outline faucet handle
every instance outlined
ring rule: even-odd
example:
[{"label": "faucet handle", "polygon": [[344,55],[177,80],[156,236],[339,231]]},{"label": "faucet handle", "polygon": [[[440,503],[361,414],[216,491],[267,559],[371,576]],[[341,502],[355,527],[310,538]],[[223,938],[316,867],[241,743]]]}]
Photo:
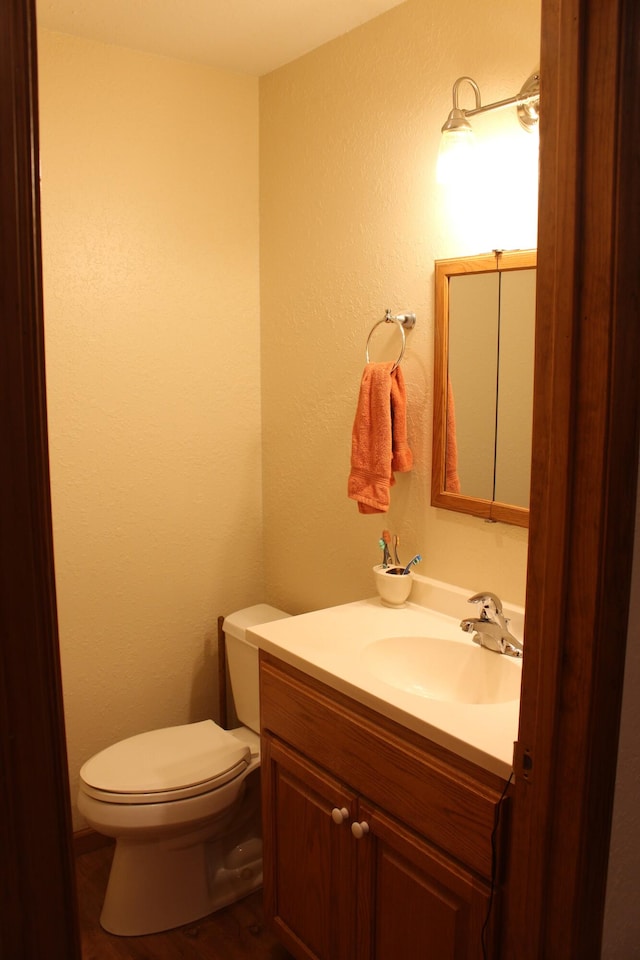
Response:
[{"label": "faucet handle", "polygon": [[498,596],[490,592],[482,591],[469,598],[467,602],[481,605],[481,619],[488,620],[492,619],[497,615],[502,616],[502,602]]}]

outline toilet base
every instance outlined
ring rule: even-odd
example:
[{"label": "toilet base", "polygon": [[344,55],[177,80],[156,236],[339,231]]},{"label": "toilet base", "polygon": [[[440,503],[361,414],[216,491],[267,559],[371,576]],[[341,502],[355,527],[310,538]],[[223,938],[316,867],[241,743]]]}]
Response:
[{"label": "toilet base", "polygon": [[206,866],[207,852],[206,845],[170,852],[159,848],[142,851],[130,842],[120,841],[117,845],[106,895],[100,920],[102,927],[110,933],[121,936],[136,936],[159,932],[194,922],[225,906],[250,894],[262,885],[261,842],[255,838],[252,842],[258,855],[236,869],[220,867],[212,873]]},{"label": "toilet base", "polygon": [[212,824],[206,824],[184,836],[176,836],[150,841],[124,837],[117,840],[100,922],[105,930],[118,936],[136,936],[154,933],[191,923],[255,891],[262,885],[262,849],[258,799],[255,795],[257,784],[251,784],[233,816],[224,816]]}]

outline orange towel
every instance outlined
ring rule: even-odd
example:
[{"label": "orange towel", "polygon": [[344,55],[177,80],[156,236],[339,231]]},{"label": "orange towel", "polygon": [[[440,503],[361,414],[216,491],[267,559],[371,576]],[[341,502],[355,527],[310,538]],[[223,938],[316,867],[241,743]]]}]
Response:
[{"label": "orange towel", "polygon": [[368,363],[363,372],[352,434],[351,469],[348,482],[348,497],[357,501],[359,511],[364,514],[387,512],[390,501],[390,488],[395,482],[393,471],[406,472],[412,468],[412,454],[407,441],[406,418],[406,394],[403,374],[399,366],[393,371],[394,363],[390,361],[385,363]]},{"label": "orange towel", "polygon": [[445,471],[445,491],[452,493],[460,493],[460,482],[458,474],[458,462],[456,428],[454,396],[450,379],[448,381],[446,428]]},{"label": "orange towel", "polygon": [[413,465],[412,453],[408,445],[406,413],[406,391],[403,373],[399,365],[391,374],[391,406],[392,428],[392,470],[396,472],[409,472]]}]

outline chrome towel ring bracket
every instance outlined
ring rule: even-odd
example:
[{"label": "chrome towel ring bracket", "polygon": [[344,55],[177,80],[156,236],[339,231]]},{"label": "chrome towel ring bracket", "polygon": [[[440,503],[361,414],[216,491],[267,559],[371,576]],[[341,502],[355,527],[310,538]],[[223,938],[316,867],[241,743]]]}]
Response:
[{"label": "chrome towel ring bracket", "polygon": [[386,309],[384,318],[376,322],[372,328],[367,339],[365,351],[366,357],[366,362],[370,363],[369,352],[369,346],[373,333],[380,324],[385,323],[396,323],[401,333],[402,342],[400,354],[393,366],[392,371],[396,369],[402,360],[406,349],[406,337],[405,330],[409,331],[415,326],[416,320],[416,314],[410,313],[392,315],[389,309]]}]

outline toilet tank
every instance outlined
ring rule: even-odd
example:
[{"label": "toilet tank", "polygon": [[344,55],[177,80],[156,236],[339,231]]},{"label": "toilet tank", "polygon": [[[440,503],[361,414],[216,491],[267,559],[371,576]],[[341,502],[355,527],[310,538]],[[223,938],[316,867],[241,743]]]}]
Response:
[{"label": "toilet tank", "polygon": [[224,618],[223,625],[226,641],[226,650],[230,681],[237,717],[242,724],[258,734],[260,729],[259,718],[259,684],[258,647],[246,638],[247,629],[264,623],[286,618],[290,614],[266,604],[258,604],[235,612]]}]

